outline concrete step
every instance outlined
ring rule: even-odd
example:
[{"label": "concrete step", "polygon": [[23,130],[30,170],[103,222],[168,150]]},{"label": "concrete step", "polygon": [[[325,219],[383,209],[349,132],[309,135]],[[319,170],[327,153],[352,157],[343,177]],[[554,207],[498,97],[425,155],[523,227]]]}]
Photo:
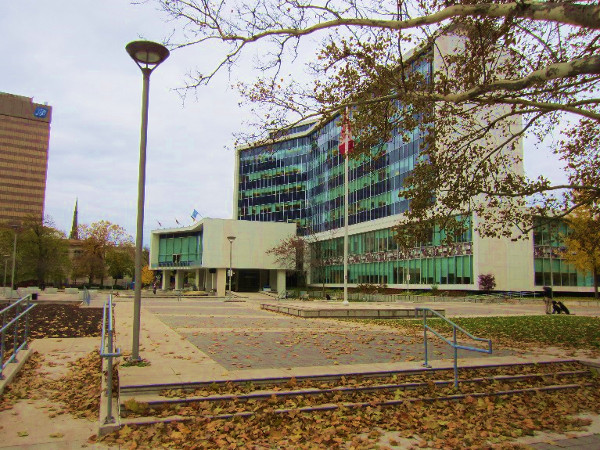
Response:
[{"label": "concrete step", "polygon": [[[275,385],[285,385],[293,382],[297,383],[308,382],[336,382],[345,379],[355,378],[366,379],[375,378],[402,377],[427,373],[441,373],[454,370],[452,366],[443,367],[387,371],[369,371],[338,373],[332,374],[280,377],[274,378],[270,377],[260,378],[232,378],[228,380],[156,384],[120,385],[120,396],[158,395],[165,390],[174,390],[193,391],[199,389],[227,386],[243,386],[251,384],[256,386]],[[491,370],[496,369],[500,370],[512,368],[516,370],[538,367],[538,368],[560,364],[569,364],[573,363],[580,364],[578,360],[570,359],[537,362],[533,363],[529,362],[515,363],[488,364],[461,366],[458,371],[468,370],[485,369]]]},{"label": "concrete step", "polygon": [[305,378],[300,381],[291,377],[283,384],[279,378],[276,383],[264,384],[266,379],[259,379],[260,384],[249,384],[215,383],[191,390],[163,390],[162,394],[133,392],[121,393],[121,423],[131,425],[184,420],[200,416],[218,419],[251,416],[257,412],[282,413],[332,410],[340,408],[356,408],[370,406],[393,406],[404,402],[460,400],[468,396],[475,397],[522,394],[522,393],[577,389],[592,382],[592,372],[590,368],[576,361],[569,360],[560,362],[555,361],[533,364],[509,364],[490,366],[461,367],[459,389],[454,389],[453,368],[427,369],[405,373],[374,377],[339,376],[326,380]]}]

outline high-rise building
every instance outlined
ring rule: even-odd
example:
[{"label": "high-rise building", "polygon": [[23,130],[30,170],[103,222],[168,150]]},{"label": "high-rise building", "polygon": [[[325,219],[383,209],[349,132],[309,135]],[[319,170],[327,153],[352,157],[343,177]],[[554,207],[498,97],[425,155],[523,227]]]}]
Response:
[{"label": "high-rise building", "polygon": [[34,103],[32,98],[9,94],[0,92],[0,222],[19,222],[28,217],[43,218],[48,159],[48,154],[52,109],[49,105]]},{"label": "high-rise building", "polygon": [[[513,241],[507,238],[489,238],[481,236],[475,231],[480,217],[464,217],[469,229],[450,244],[443,242],[444,230],[432,229],[429,241],[416,244],[414,248],[400,249],[394,237],[399,218],[408,208],[408,200],[402,197],[403,183],[417,162],[424,138],[423,131],[417,128],[408,131],[409,139],[397,130],[377,158],[363,158],[350,161],[349,186],[349,236],[348,281],[351,286],[362,284],[380,284],[395,288],[426,289],[436,285],[441,289],[478,290],[478,276],[493,274],[499,290],[524,291],[541,290],[542,286],[550,284],[558,290],[588,292],[593,283],[590,274],[581,273],[561,259],[558,240],[551,246],[541,232],[532,233],[533,240]],[[341,288],[344,281],[343,248],[344,214],[344,158],[338,151],[342,121],[338,118],[324,122],[311,121],[277,134],[272,142],[237,149],[234,191],[234,216],[239,220],[265,222],[293,222],[297,224],[299,235],[311,234],[311,241],[319,243],[319,251],[326,264],[309,274],[309,283]],[[426,47],[407,58],[409,70],[420,72],[428,83],[437,67],[442,67],[439,49],[452,47],[453,35],[438,37],[438,45]],[[516,161],[522,160],[522,141],[518,141],[512,151]],[[523,174],[523,164],[515,162],[512,170],[517,174]]]}]

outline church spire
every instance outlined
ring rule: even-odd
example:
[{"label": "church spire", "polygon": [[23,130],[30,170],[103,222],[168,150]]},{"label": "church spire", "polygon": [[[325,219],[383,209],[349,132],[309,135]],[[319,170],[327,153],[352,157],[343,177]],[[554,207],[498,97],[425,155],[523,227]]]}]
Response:
[{"label": "church spire", "polygon": [[69,237],[71,239],[77,240],[79,239],[78,232],[78,199],[76,199],[76,201],[73,215],[72,228]]}]

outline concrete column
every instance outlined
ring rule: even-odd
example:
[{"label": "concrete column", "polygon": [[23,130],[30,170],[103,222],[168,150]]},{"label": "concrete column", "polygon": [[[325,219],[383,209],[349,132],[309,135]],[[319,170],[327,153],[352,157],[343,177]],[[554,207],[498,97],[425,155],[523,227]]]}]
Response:
[{"label": "concrete column", "polygon": [[216,295],[220,297],[224,297],[226,293],[227,274],[227,270],[224,268],[219,268],[218,270],[217,268],[216,278]]},{"label": "concrete column", "polygon": [[195,283],[196,289],[200,289],[200,269],[196,269],[195,272]]},{"label": "concrete column", "polygon": [[286,289],[286,270],[277,270],[277,277],[276,288],[278,293],[280,297],[284,296]]},{"label": "concrete column", "polygon": [[163,291],[168,289],[169,288],[171,272],[172,271],[164,270],[162,272],[162,283],[161,288]]},{"label": "concrete column", "polygon": [[179,290],[183,289],[184,279],[184,271],[178,269],[175,273],[175,290]]},{"label": "concrete column", "polygon": [[259,281],[260,279],[259,287],[259,291],[263,291],[262,290],[265,285],[269,283],[269,271],[267,270],[260,270]]},{"label": "concrete column", "polygon": [[277,291],[277,270],[269,270],[269,285],[273,291]]},{"label": "concrete column", "polygon": [[207,270],[206,276],[205,289],[208,291],[210,291],[215,288],[214,287],[215,284],[214,281],[216,274],[208,272]]}]

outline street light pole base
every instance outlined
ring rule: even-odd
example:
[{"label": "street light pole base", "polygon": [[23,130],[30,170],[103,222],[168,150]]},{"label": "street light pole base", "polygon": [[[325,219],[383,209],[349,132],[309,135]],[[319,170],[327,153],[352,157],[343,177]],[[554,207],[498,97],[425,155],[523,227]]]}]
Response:
[{"label": "street light pole base", "polygon": [[348,300],[344,300],[342,303],[342,305],[347,306],[351,305],[350,304]]}]

